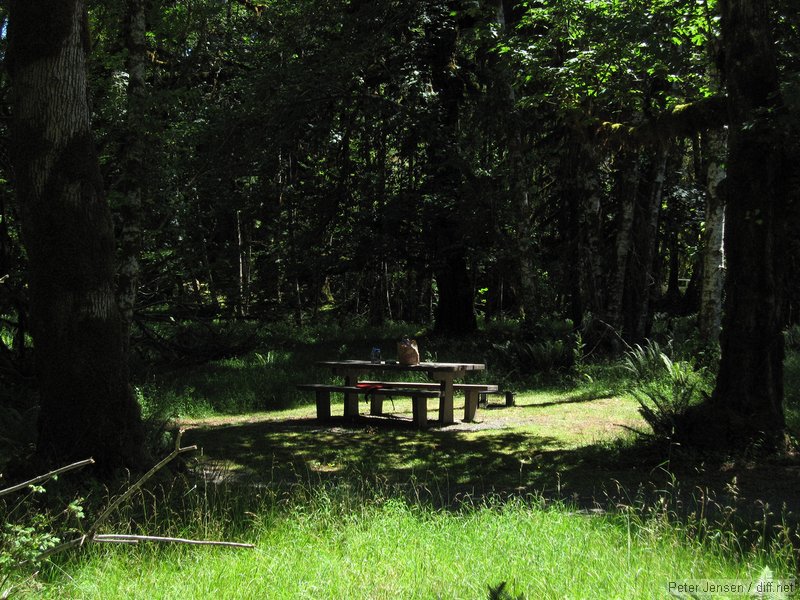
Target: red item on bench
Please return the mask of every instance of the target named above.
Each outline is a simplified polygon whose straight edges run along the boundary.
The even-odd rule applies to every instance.
[[[372,383],[356,383],[356,387],[368,391],[382,389],[384,385]]]

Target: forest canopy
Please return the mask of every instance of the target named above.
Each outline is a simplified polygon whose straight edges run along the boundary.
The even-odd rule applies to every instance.
[[[105,242],[116,246],[104,277],[114,286],[122,330],[122,361],[139,340],[154,342],[154,322],[237,318],[265,322],[319,320],[422,323],[448,335],[468,334],[493,319],[520,319],[531,337],[555,321],[598,352],[615,352],[651,337],[655,321],[690,316],[702,345],[716,345],[728,301],[716,409],[728,401],[725,390],[767,389],[730,403],[739,412],[730,429],[757,406],[772,406],[758,430],[781,424],[778,337],[787,323],[798,323],[797,164],[800,82],[800,17],[792,0],[540,0],[536,1],[256,0],[64,1],[82,20],[85,78],[99,194],[110,205]],[[2,40],[7,69],[1,81],[4,139],[0,204],[0,313],[0,374],[17,383],[32,378],[29,333],[45,338],[37,289],[28,287],[48,257],[52,274],[64,266],[55,244],[36,252],[36,241],[57,226],[25,230],[42,215],[23,199],[31,152],[19,144],[27,135],[14,128],[26,101],[15,88],[43,51],[40,43],[25,43],[51,16],[33,22],[24,1],[0,8],[4,32],[9,24],[11,48]],[[64,239],[87,239],[64,218]],[[755,381],[735,380],[744,363]],[[749,26],[757,45],[741,34]]]

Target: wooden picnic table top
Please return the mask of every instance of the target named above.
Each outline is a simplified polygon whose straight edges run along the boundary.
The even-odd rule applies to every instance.
[[[315,364],[319,366],[326,366],[335,369],[370,370],[399,371],[448,372],[475,371],[485,370],[485,364],[479,363],[460,363],[438,362],[421,362],[415,365],[404,365],[397,362],[387,361],[373,362],[369,360],[337,360],[333,361],[319,361]]]

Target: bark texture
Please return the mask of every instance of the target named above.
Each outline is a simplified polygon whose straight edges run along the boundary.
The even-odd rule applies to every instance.
[[[668,148],[663,144],[652,150],[645,179],[645,185],[640,185],[636,201],[633,229],[631,233],[632,243],[623,296],[623,337],[628,343],[641,342],[648,336],[651,317],[651,305],[657,293],[655,282],[659,279],[655,275],[655,257],[658,246],[659,222],[668,154]]]
[[[17,187],[23,210],[23,233],[30,263],[31,330],[35,349],[41,401],[38,454],[46,462],[61,462],[94,457],[101,473],[110,473],[117,467],[139,467],[143,437],[139,408],[129,389],[123,345],[123,327],[114,292],[114,239],[110,211],[105,198],[91,130],[86,77],[87,25],[85,4],[80,0],[37,2],[18,0],[10,2],[9,65],[13,81]]]
[[[614,331],[621,333],[624,328],[623,300],[628,272],[628,267],[633,246],[633,232],[636,203],[639,193],[641,176],[638,154],[631,156],[625,156],[620,159],[621,165],[617,185],[618,195],[621,203],[617,220],[614,261],[608,286],[606,312],[606,321]],[[618,338],[614,337],[610,340],[613,351],[619,351]]]
[[[703,233],[702,268],[702,281],[699,317],[699,332],[704,343],[714,343],[718,341],[721,328],[723,287],[724,283],[724,244],[725,210],[721,186],[726,176],[724,162],[725,142],[721,131],[712,131],[707,134],[707,146],[708,158],[706,170],[706,182],[705,229]]]

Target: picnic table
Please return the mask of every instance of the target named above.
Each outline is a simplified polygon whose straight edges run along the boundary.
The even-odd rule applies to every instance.
[[[438,384],[438,388],[433,384],[434,396],[439,398],[439,422],[443,425],[454,423],[453,397],[456,386],[455,380],[463,378],[467,373],[485,370],[485,364],[475,363],[424,362],[413,365],[404,365],[394,361],[373,362],[368,360],[338,360],[334,361],[318,361],[316,365],[330,368],[337,375],[343,377],[345,388],[351,388],[351,391],[345,391],[344,417],[356,417],[358,413],[358,392],[353,390],[359,385],[359,377],[367,373],[379,372],[402,373],[400,372],[425,373],[429,379]],[[477,406],[477,395],[479,391],[496,391],[498,386],[472,386],[468,384],[458,384],[466,393],[465,420],[471,420]],[[384,382],[369,382],[369,385],[376,385],[376,389],[385,388],[387,393],[392,392],[392,385],[396,388],[407,387],[429,393],[423,395],[430,397],[431,384]],[[381,414],[377,404],[383,394],[373,394],[372,414]]]

